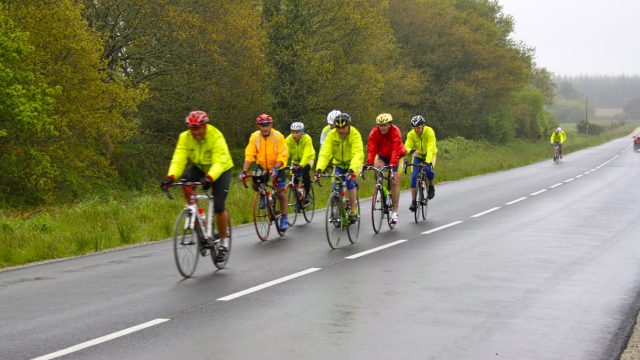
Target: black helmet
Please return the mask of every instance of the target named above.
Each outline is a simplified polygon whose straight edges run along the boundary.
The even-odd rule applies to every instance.
[[[334,122],[335,127],[340,128],[344,127],[351,124],[351,117],[346,113],[341,113],[335,117]]]

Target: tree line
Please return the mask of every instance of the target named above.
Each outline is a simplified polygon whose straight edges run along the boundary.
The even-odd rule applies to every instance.
[[[294,121],[303,121],[310,134],[319,134],[329,111],[336,108],[351,114],[355,125],[367,133],[378,113],[390,112],[406,132],[411,116],[421,113],[440,138],[457,136],[503,143],[516,139],[535,139],[545,136],[556,120],[543,108],[553,100],[553,75],[533,62],[534,49],[511,39],[513,20],[496,1],[482,0],[181,0],[0,0],[0,172],[0,195],[5,205],[38,204],[69,201],[86,193],[121,185],[141,189],[164,174],[186,114],[195,108],[207,111],[213,124],[222,130],[233,151],[241,151],[255,126],[255,116],[269,112],[283,131]]]

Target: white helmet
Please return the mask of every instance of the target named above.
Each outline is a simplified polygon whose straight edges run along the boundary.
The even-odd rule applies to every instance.
[[[341,114],[341,111],[339,110],[333,110],[327,114],[327,122],[329,125],[333,125],[334,124],[334,120],[337,115]]]
[[[557,127],[554,131],[554,132],[559,133],[562,129],[559,127]]]
[[[299,131],[304,131],[304,124],[301,122],[293,122],[290,127],[290,130]]]

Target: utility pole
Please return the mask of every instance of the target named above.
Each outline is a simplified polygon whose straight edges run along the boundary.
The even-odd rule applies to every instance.
[[[586,131],[586,135],[590,134],[589,133],[588,113],[588,97],[585,97],[585,113]]]

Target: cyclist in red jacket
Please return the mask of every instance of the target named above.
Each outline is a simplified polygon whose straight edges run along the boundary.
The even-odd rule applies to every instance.
[[[406,152],[402,139],[401,130],[396,126],[392,124],[393,120],[392,116],[387,113],[382,113],[376,117],[376,125],[369,134],[367,146],[367,164],[378,167],[389,165],[393,167],[394,178],[391,183],[391,193],[393,210],[391,214],[391,219],[394,223],[398,221],[398,206],[400,191],[400,174],[398,170],[400,159],[405,156]]]

